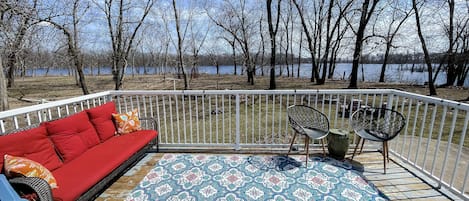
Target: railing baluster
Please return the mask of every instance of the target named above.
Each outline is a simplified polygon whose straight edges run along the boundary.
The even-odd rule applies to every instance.
[[[275,121],[275,94],[273,94],[272,97],[272,113],[271,115],[272,119],[271,117],[272,122],[271,129],[271,143],[274,139],[274,135],[275,131],[274,127]]]
[[[438,155],[439,151],[438,152],[440,144],[442,135],[443,134],[445,119],[446,121],[447,106],[444,106],[440,124],[439,135],[438,133],[437,143],[435,149],[435,153],[432,161],[432,166],[430,174],[433,175],[435,169],[435,165],[437,160],[436,159]]]
[[[455,126],[458,114],[459,109],[454,109],[453,112],[452,122],[451,124],[450,131],[447,143],[445,154],[442,165],[442,168],[439,179],[440,179],[440,183],[445,180],[444,179],[445,171],[448,165],[446,164],[450,150],[452,146],[452,142],[455,128]]]
[[[195,99],[195,106],[196,116],[196,120],[197,124],[196,122],[197,139],[197,143],[200,143],[200,138],[201,140],[200,136],[199,121],[199,112],[198,105],[199,105],[198,101],[198,97],[196,94]]]
[[[235,123],[236,129],[236,133],[235,146],[235,150],[240,150],[241,146],[240,148],[240,94],[236,94],[236,125]]]
[[[227,143],[231,143],[233,138],[232,138],[233,136],[232,135],[233,131],[232,126],[232,120],[233,122],[232,117],[233,116],[232,109],[232,101],[233,95],[231,95],[228,100],[229,105],[228,109],[229,107],[229,122],[228,120],[229,124],[229,142]]]
[[[219,120],[220,110],[218,104],[218,95],[215,95],[215,107],[216,113],[215,111],[216,116],[215,117],[216,119],[215,123],[216,127],[216,143],[219,143],[219,130],[218,132],[219,126]]]
[[[179,114],[180,114],[179,110],[180,112],[178,97],[177,95],[174,95],[175,106],[174,110],[176,114],[176,118],[177,134],[177,142],[180,143],[181,143],[181,139],[180,124],[180,119]]]
[[[407,155],[407,158],[410,159],[410,154],[412,149],[411,148],[413,147],[415,132],[417,126],[417,122],[419,115],[418,116],[419,112],[419,109],[420,105],[418,101],[416,103],[416,107],[414,116],[414,120],[412,128],[411,136],[410,137],[410,143]]]
[[[157,124],[157,129],[160,130],[161,128],[161,117],[159,107],[159,96],[155,96],[155,104],[156,108]],[[161,138],[161,137],[158,138],[159,142],[158,143],[162,141]],[[161,132],[159,131],[158,135],[161,136]]]
[[[146,98],[143,94],[141,97],[141,99],[143,103],[143,107],[144,113],[145,115],[143,116],[147,117],[148,116],[146,102]]]
[[[6,132],[5,127],[4,120],[0,120],[0,128],[2,133],[5,133]]]
[[[424,111],[423,116],[421,120],[420,132],[417,145],[417,151],[415,153],[415,159],[414,164],[417,164],[418,162],[418,157],[420,154],[420,149],[423,136],[424,130],[425,130],[425,126],[427,115],[428,103],[425,103]]]
[[[284,138],[285,137],[284,141],[286,141],[289,133],[288,130],[289,132],[289,120],[288,116],[286,116],[285,121],[285,134]],[[290,95],[287,94],[286,97],[286,107],[289,107],[290,105]],[[287,113],[287,112],[288,111],[284,112]]]
[[[166,105],[165,97],[163,94],[162,99],[162,103],[163,115],[163,119],[165,127],[165,143],[168,143],[168,125],[167,121],[166,108],[167,108]]]
[[[188,102],[189,109],[188,107],[189,113],[189,125],[190,139],[190,143],[192,144],[194,143],[193,138],[193,125],[192,104],[192,97],[191,95],[187,95],[189,104]]]
[[[30,124],[31,126],[31,119],[29,113],[26,114],[26,119],[28,127]]]
[[[433,108],[432,115],[431,119],[430,126],[428,134],[427,144],[425,149],[423,162],[422,167],[421,169],[425,169],[427,156],[428,154],[429,147],[431,143],[432,138],[433,130],[435,124],[435,120],[438,108],[436,104]]]
[[[463,147],[464,147],[464,142],[467,131],[469,119],[469,113],[467,110],[464,123],[461,136],[460,139],[458,151],[457,153],[455,162],[454,167],[452,172],[453,172],[450,183],[450,186],[453,187],[455,178],[458,171],[458,163],[460,163],[461,156]],[[462,192],[464,192],[463,190]]]
[[[259,97],[258,102],[259,103],[258,110],[258,117],[259,133],[259,142],[261,142],[261,137],[263,136],[261,130],[262,126],[261,122],[262,116],[261,107],[262,109],[262,95],[260,94],[257,96]]]
[[[248,136],[248,121],[249,123],[248,118],[248,96],[245,94],[243,94],[244,112],[244,135],[245,139],[244,140],[246,141],[243,141],[247,144],[249,143],[248,138],[249,134]]]
[[[407,139],[408,129],[410,118],[411,111],[412,107],[412,100],[414,99],[409,99],[408,110],[406,116],[407,117],[406,120],[406,124],[404,130],[404,138],[401,149],[401,155],[405,154],[404,153],[404,149],[406,144]],[[408,158],[408,155],[407,156]]]
[[[279,113],[278,118],[278,134],[276,139],[281,139],[282,127],[282,108],[283,104],[282,103],[283,95],[279,94],[278,97],[279,97],[279,101],[278,105],[279,107],[278,111],[279,109],[278,115]]]
[[[227,111],[225,107],[225,96],[227,95],[223,94],[222,97],[222,143],[224,144],[226,143],[225,138],[226,134],[225,127],[225,119],[226,111]]]
[[[205,121],[206,123],[205,118],[205,99],[206,97],[205,92],[202,97],[202,121],[203,119],[202,125],[203,139],[203,143],[206,143],[206,130]]]
[[[269,112],[268,103],[268,95],[266,95],[268,94],[264,95],[266,100],[265,105],[265,126],[264,130],[265,128],[265,133],[264,137],[267,137],[268,135],[268,110]]]
[[[212,95],[209,95],[208,98],[208,108],[209,124],[209,141],[211,145],[213,142],[212,125],[212,102],[211,104]]]
[[[253,119],[249,122],[252,122],[251,127],[251,133],[252,139],[252,143],[255,144],[255,106],[254,108],[255,102],[254,100],[255,98],[253,93],[251,96],[251,119]]]
[[[185,96],[183,93],[181,96],[181,100],[182,104],[181,104],[183,116],[183,127],[184,143],[187,143],[187,137],[186,120],[186,115],[185,106],[186,108],[185,100]]]
[[[13,118],[14,124],[14,128],[16,129],[20,128],[19,127],[17,116],[14,116]]]

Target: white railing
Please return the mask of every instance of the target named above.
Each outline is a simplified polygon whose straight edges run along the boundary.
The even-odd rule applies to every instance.
[[[469,142],[466,138],[469,118],[469,105],[390,89],[361,89],[359,90],[201,90],[179,91],[110,91],[1,112],[0,113],[0,134],[21,128],[70,115],[112,100],[116,103],[118,112],[128,111],[137,107],[140,117],[156,117],[158,126],[160,150],[168,151],[206,149],[213,150],[221,150],[237,152],[241,151],[286,152],[293,133],[288,124],[286,109],[289,105],[304,104],[317,108],[329,117],[331,127],[351,130],[349,126],[349,115],[358,108],[365,106],[393,108],[406,116],[406,125],[397,138],[391,141],[390,148],[391,153],[405,161],[436,182],[436,187],[446,187],[467,200],[467,187],[469,171]],[[379,148],[379,144],[367,143],[369,149]],[[350,141],[353,149],[357,140],[354,134]],[[319,142],[315,141],[310,148],[319,148]],[[301,141],[297,140],[301,148]]]

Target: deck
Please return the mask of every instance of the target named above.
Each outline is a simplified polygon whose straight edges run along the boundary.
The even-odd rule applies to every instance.
[[[379,153],[365,153],[354,159],[364,167],[363,175],[392,200],[469,200],[469,111],[469,104],[436,98],[393,89],[313,89],[293,90],[210,90],[108,91],[22,108],[0,112],[0,135],[19,129],[36,125],[74,114],[112,101],[116,102],[116,111],[123,112],[139,109],[139,116],[157,120],[152,124],[147,122],[143,127],[159,130],[159,147],[161,152],[195,152],[199,150],[207,151],[215,149],[228,150],[251,155],[256,151],[269,149],[268,153],[283,153],[288,147],[293,135],[286,112],[288,106],[302,104],[316,108],[328,116],[330,128],[352,130],[349,124],[350,114],[357,109],[342,107],[358,100],[360,106],[382,107],[391,108],[403,114],[406,118],[406,125],[397,137],[390,142],[391,162],[388,166],[387,175],[383,174],[382,159]],[[123,200],[164,154],[159,153],[149,155],[107,190],[96,200]],[[354,135],[350,135],[350,146],[356,146],[358,139]],[[380,149],[380,144],[367,144],[369,149]],[[310,146],[318,148],[321,144],[316,139]]]
[[[452,197],[451,193],[441,189],[437,189],[412,172],[410,167],[406,167],[403,162],[391,156],[391,160],[388,165],[387,174],[383,174],[382,155],[378,152],[368,152],[354,157],[353,165],[363,166],[364,171],[363,174],[367,180],[373,183],[381,191],[392,200],[453,200],[458,198]],[[129,192],[133,189],[152,167],[155,166],[164,153],[150,153],[136,165],[120,178],[95,200],[104,201],[124,200]]]

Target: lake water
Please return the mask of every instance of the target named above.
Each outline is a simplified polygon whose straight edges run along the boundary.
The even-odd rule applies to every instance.
[[[428,73],[425,71],[410,72],[411,64],[388,64],[385,76],[386,82],[396,82],[422,85],[427,82]],[[378,81],[381,69],[381,64],[364,64],[360,66],[358,76],[360,81],[362,78],[362,74],[364,74],[364,81]],[[173,67],[140,67],[130,68],[130,67],[126,69],[126,74],[145,74],[145,69],[147,74],[175,73],[178,71]],[[338,63],[333,78],[334,79],[348,79],[351,69],[352,64],[348,63]],[[304,77],[309,78],[311,75],[311,64],[305,63],[300,65],[300,77]],[[65,68],[58,69],[50,69],[47,75],[61,76],[65,76],[69,75],[69,69]],[[216,74],[216,66],[200,66],[197,68],[199,73],[208,74]],[[47,73],[45,68],[37,68],[35,69],[30,69],[26,72],[28,76],[43,76]],[[234,70],[234,66],[219,66],[219,74],[233,74]],[[446,72],[440,72],[435,82],[436,85],[444,84],[446,80]],[[86,75],[98,75],[98,68],[85,68],[84,71]],[[107,75],[111,74],[111,67],[101,67],[99,74],[103,75]],[[283,72],[282,75],[287,76],[287,71],[285,67],[277,66],[276,74],[280,76],[280,68]],[[264,67],[264,74],[269,76],[269,67]],[[295,63],[293,71],[296,77],[298,65]],[[464,86],[469,88],[469,78],[465,80]],[[241,66],[238,66],[236,74],[241,75]],[[261,68],[257,68],[257,75],[261,76]],[[193,71],[190,67],[185,70],[189,74]]]

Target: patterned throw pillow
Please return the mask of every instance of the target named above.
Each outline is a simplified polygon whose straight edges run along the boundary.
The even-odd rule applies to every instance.
[[[138,113],[137,109],[132,110],[132,111],[120,114],[112,114],[117,125],[117,133],[120,134],[125,134],[141,130],[141,127],[140,122],[138,118]]]
[[[30,177],[38,177],[43,179],[48,182],[51,188],[58,188],[56,180],[50,171],[39,163],[26,158],[13,156],[6,154],[4,156],[4,164],[5,174],[9,177],[21,176]]]

